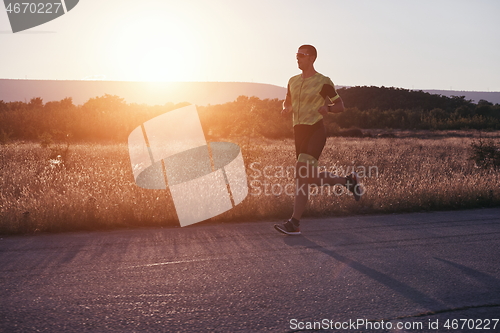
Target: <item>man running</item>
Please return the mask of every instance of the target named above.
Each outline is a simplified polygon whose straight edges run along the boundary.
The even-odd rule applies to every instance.
[[[301,235],[299,226],[301,217],[305,209],[309,196],[309,185],[315,185],[319,186],[326,185],[344,185],[353,193],[355,200],[359,201],[361,194],[361,190],[358,180],[358,175],[354,172],[346,177],[339,177],[329,172],[319,172],[318,161],[326,142],[326,133],[322,117],[328,113],[339,113],[344,111],[343,101],[336,91],[331,79],[315,71],[314,65],[317,55],[316,47],[309,45],[301,45],[296,55],[298,66],[302,73],[291,78],[288,83],[287,92],[283,107],[282,114],[293,112],[293,121],[295,144],[297,161],[295,170],[296,186],[293,214],[291,218],[282,224],[275,224],[275,230],[290,235]]]

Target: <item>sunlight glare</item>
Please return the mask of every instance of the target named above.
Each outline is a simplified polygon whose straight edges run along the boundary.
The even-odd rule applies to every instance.
[[[191,29],[178,20],[174,21],[161,18],[154,18],[148,17],[147,20],[130,22],[123,26],[111,48],[110,53],[112,57],[111,62],[118,74],[123,80],[138,81],[157,81],[168,82],[189,80],[195,75],[197,64],[197,54],[193,45],[196,45],[196,38]]]

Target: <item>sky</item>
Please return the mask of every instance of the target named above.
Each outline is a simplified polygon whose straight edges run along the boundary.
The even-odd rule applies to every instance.
[[[23,32],[12,33],[5,7],[0,7],[0,79],[53,79],[62,80],[103,79],[117,81],[229,81],[267,83],[285,87],[289,78],[299,73],[294,56],[301,44],[313,44],[317,49],[316,70],[332,79],[337,86],[381,86],[411,89],[432,89],[474,91],[500,91],[500,1],[496,0],[341,0],[210,0],[140,0],[80,0],[76,7],[59,18]]]

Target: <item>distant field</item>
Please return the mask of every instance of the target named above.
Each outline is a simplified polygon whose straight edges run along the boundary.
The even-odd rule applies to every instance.
[[[111,228],[178,225],[174,207],[168,192],[163,190],[146,190],[135,186],[126,145],[94,145],[76,144],[70,146],[66,161],[58,165],[50,161],[52,151],[34,143],[12,143],[0,147],[0,233],[44,232],[49,231],[95,230]],[[358,203],[340,187],[313,190],[306,216],[331,216],[487,207],[500,205],[500,172],[478,169],[468,158],[473,138],[462,136],[425,139],[415,138],[381,139],[329,138],[320,164],[340,174],[356,169],[362,175],[367,193]],[[295,161],[292,140],[279,141],[245,139],[237,142],[242,148],[249,179],[250,193],[243,203],[210,221],[215,222],[235,222],[268,219],[285,219],[291,215],[293,198],[290,194],[293,182],[292,167]]]

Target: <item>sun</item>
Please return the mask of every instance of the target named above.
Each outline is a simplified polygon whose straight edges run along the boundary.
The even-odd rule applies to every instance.
[[[115,39],[109,46],[110,62],[118,76],[124,80],[137,81],[147,81],[151,82],[158,81],[167,82],[191,80],[195,76],[198,54],[194,46],[197,42],[193,30],[181,22],[148,16],[147,19],[134,21],[120,27],[118,34]]]
[[[134,68],[130,69],[131,75],[141,81],[182,81],[188,79],[191,75],[189,56],[186,56],[186,52],[184,48],[172,43],[169,43],[170,46],[161,46],[149,44],[142,48],[149,50],[146,52],[139,52],[131,56]]]

